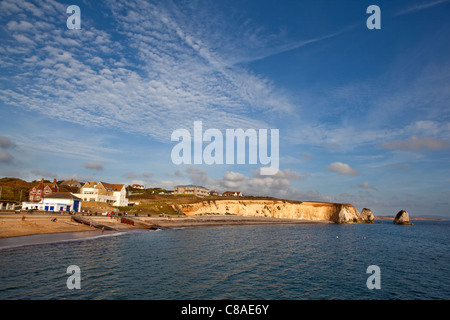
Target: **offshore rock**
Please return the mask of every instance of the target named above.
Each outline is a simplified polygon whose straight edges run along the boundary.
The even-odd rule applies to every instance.
[[[361,217],[364,222],[369,223],[374,223],[375,218],[371,210],[367,208],[363,208],[362,212],[361,213]]]
[[[412,225],[409,220],[409,215],[407,211],[403,210],[400,210],[395,217],[393,222],[394,224],[403,225]]]

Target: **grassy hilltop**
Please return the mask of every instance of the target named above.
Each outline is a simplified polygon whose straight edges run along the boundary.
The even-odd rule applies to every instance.
[[[37,183],[36,181],[30,182],[25,181],[21,179],[15,178],[10,178],[6,177],[0,179],[0,186],[1,192],[0,199],[9,200],[13,200],[20,201],[20,198],[23,202],[28,200],[29,190]]]
[[[281,200],[271,197],[257,197],[253,196],[235,197],[210,196],[204,197],[198,197],[194,195],[169,195],[161,194],[142,193],[138,194],[133,194],[128,196],[129,202],[139,202],[139,204],[137,205],[125,207],[120,207],[120,211],[125,211],[131,214],[147,215],[149,214],[154,215],[165,214],[170,215],[179,213],[173,207],[174,205],[195,203],[204,201],[227,200]],[[292,201],[284,200],[293,203],[300,203],[300,201]]]

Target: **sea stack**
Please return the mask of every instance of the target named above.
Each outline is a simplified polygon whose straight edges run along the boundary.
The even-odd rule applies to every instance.
[[[353,205],[347,204],[338,204],[337,207],[338,209],[331,219],[333,222],[341,224],[342,223],[355,223],[362,222],[361,216],[357,209],[352,206]]]
[[[361,217],[363,221],[363,222],[370,223],[374,223],[375,218],[371,210],[367,208],[363,208],[362,212],[361,213]]]
[[[395,217],[393,222],[394,224],[405,225],[412,225],[409,220],[409,215],[407,211],[403,210],[400,210]]]

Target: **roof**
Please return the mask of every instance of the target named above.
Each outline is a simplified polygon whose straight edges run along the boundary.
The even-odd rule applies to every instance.
[[[77,197],[72,194],[68,192],[56,192],[44,197],[46,199],[65,199],[76,200],[81,201],[82,199],[78,197]]]
[[[98,188],[99,183],[100,184],[104,186],[107,191],[121,191],[124,186],[124,184],[112,184],[104,182],[101,182],[97,183],[94,181],[88,181],[90,182],[86,182],[83,186],[83,188],[87,187],[88,188]]]
[[[100,183],[107,189],[109,189],[109,191],[121,191],[124,186],[124,184],[111,184],[103,182]]]
[[[55,178],[53,182],[44,182],[44,179],[42,179],[30,189],[34,188],[38,189],[45,188],[45,186],[47,186],[51,188],[55,187],[54,186],[58,187]]]

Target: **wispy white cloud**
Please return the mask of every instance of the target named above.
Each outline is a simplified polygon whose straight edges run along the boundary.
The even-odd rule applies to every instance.
[[[294,187],[293,182],[303,181],[311,176],[309,173],[298,174],[295,170],[287,169],[279,170],[275,175],[269,176],[261,175],[259,170],[253,171],[252,175],[247,176],[236,172],[228,172],[223,175],[222,178],[218,179],[216,188],[219,190],[223,190],[240,191],[248,195],[272,196],[284,199],[307,201],[330,201],[330,197],[319,193],[315,190],[311,190],[307,191],[298,189]]]
[[[450,1],[448,0],[436,0],[434,1],[420,1],[418,4],[417,2],[413,5],[408,7],[408,8],[402,10],[395,15],[399,16],[408,14],[425,9],[438,5],[448,2]]]
[[[436,139],[431,137],[424,137],[412,136],[405,140],[397,140],[383,143],[382,147],[387,149],[406,150],[413,150],[417,151],[424,150],[439,150],[446,149],[450,148],[450,144],[448,141]]]
[[[377,188],[370,184],[369,183],[368,181],[365,181],[361,183],[358,186],[361,188],[366,189],[370,189],[377,190]]]
[[[303,181],[311,176],[309,173],[298,174],[295,170],[288,169],[280,170],[274,175],[268,176],[260,174],[260,170],[256,170],[247,175],[240,172],[230,171],[225,172],[221,177],[215,178],[211,177],[206,170],[195,167],[190,167],[186,169],[186,175],[188,180],[183,183],[190,183],[203,186],[220,192],[231,191],[240,191],[245,195],[266,196],[270,196],[294,200],[307,200],[328,201],[332,198],[323,195],[314,190],[302,191],[293,186],[293,182]]]
[[[359,147],[376,146],[388,141],[405,139],[414,135],[421,136],[426,136],[442,140],[450,140],[450,133],[449,110],[447,106],[450,96],[450,92],[448,84],[450,79],[450,65],[445,58],[448,48],[436,49],[439,53],[434,60],[428,59],[423,47],[429,48],[437,45],[427,40],[403,55],[401,59],[395,60],[389,67],[369,79],[352,81],[337,87],[329,88],[326,95],[321,96],[312,93],[304,98],[302,104],[303,119],[309,119],[295,122],[293,127],[288,129],[285,138],[291,143],[320,146],[332,150],[351,150]],[[418,66],[411,70],[410,65]]]
[[[93,21],[83,21],[83,30],[65,30],[56,22],[61,13],[61,6],[50,0],[40,1],[30,5],[23,1],[15,3],[7,0],[1,4],[5,10],[0,16],[6,23],[5,31],[10,37],[5,42],[5,53],[1,59],[4,75],[0,78],[6,85],[0,91],[0,101],[9,105],[34,110],[55,119],[67,121],[85,126],[110,127],[126,132],[148,135],[162,141],[170,142],[170,133],[176,128],[192,126],[194,120],[200,120],[212,127],[244,127],[260,128],[269,126],[259,113],[278,112],[292,108],[290,101],[267,79],[241,67],[230,66],[218,48],[212,48],[208,42],[211,36],[211,30],[197,29],[198,25],[188,24],[197,19],[211,19],[207,16],[190,17],[182,15],[182,10],[173,5],[169,13],[162,3],[157,5],[139,1],[119,3],[110,6],[113,19],[119,30],[106,32],[93,27]],[[44,11],[49,17],[44,20],[40,19]],[[47,6],[54,9],[47,12]]]
[[[407,163],[401,163],[403,164],[395,163],[396,164],[392,164],[389,166],[395,169],[407,169],[411,168],[411,164]]]
[[[54,131],[55,135],[48,136],[45,132],[41,133],[34,131],[33,134],[25,135],[16,135],[15,139],[17,147],[21,152],[20,157],[28,157],[32,155],[44,155],[44,157],[52,157],[56,156],[71,159],[90,160],[100,162],[113,162],[115,157],[120,151],[111,147],[105,146],[101,136],[91,137],[87,134],[79,134],[80,139],[74,140],[70,135],[62,131]]]
[[[340,31],[328,34],[318,37],[312,39],[292,41],[293,42],[279,44],[273,47],[267,48],[260,48],[259,52],[254,53],[250,56],[245,57],[240,60],[234,63],[246,63],[264,59],[270,57],[287,52],[324,40],[337,36],[350,29],[347,27]]]

